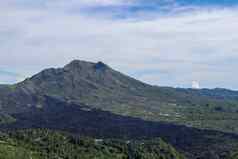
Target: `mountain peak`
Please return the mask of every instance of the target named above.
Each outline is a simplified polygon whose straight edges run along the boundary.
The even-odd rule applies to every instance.
[[[94,65],[94,68],[97,70],[103,70],[109,67],[104,63],[100,61]]]
[[[78,70],[104,70],[108,68],[109,68],[106,64],[100,61],[96,63],[90,62],[79,60],[74,60],[72,61],[63,68],[66,70],[73,70],[71,71]]]
[[[94,65],[96,64],[91,62],[79,60],[74,60],[72,61],[64,67],[64,68],[68,69],[66,68],[73,69],[78,68],[89,67]]]

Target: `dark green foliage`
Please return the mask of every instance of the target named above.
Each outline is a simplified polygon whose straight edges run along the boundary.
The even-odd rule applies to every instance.
[[[2,124],[1,129],[8,129],[37,128],[49,128],[55,130],[62,130],[83,136],[88,136],[101,139],[114,138],[126,140],[144,140],[142,139],[151,140],[160,137],[172,145],[178,150],[185,153],[187,157],[192,159],[209,157],[209,159],[222,159],[230,153],[236,150],[238,146],[238,136],[236,135],[218,132],[214,131],[202,130],[167,123],[159,122],[145,121],[138,118],[127,117],[113,114],[112,113],[99,110],[90,110],[85,107],[81,107],[77,105],[71,105],[48,97],[46,102],[48,106],[40,109],[33,108],[32,111],[13,115],[17,120],[15,123],[3,125]]]
[[[132,141],[130,142],[122,140],[111,140],[109,139],[103,140],[81,137],[77,137],[58,132],[55,132],[44,129],[39,130],[25,130],[13,132],[9,133],[9,135],[1,136],[0,151],[0,159],[26,159],[30,158],[35,159],[56,159],[60,158],[65,159],[127,159],[186,159],[172,147],[160,139],[156,139],[153,141]]]
[[[153,159],[167,159],[165,158],[173,159],[177,158],[180,159],[185,158],[180,154],[172,147],[164,142],[160,139],[156,139],[155,137],[155,139],[148,141],[142,141],[144,140],[137,142],[139,141],[132,142],[128,144],[129,146],[129,156],[131,156],[131,158],[140,159],[144,159],[148,158]]]
[[[224,159],[238,159],[238,147],[234,152],[230,153],[230,155]]]

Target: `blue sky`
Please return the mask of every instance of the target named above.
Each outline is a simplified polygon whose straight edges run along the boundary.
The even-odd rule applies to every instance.
[[[221,87],[234,89],[238,89],[238,76],[236,76],[236,69],[238,66],[238,1],[232,0],[135,0],[40,0],[36,1],[28,0],[8,0],[0,2],[0,53],[0,83],[13,83],[19,81],[36,73],[45,68],[62,66],[74,59],[78,59],[92,61],[103,61],[116,69],[148,83],[161,86],[190,87],[193,81],[199,82],[201,86],[210,88]]]
[[[12,73],[10,70],[10,72],[2,70],[0,70],[0,78],[2,83],[13,83],[19,80],[23,80],[23,77],[20,75],[16,73],[15,74],[13,70]]]

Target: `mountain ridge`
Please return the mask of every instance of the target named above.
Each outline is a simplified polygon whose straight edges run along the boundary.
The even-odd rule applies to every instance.
[[[236,93],[221,89],[217,90],[204,90],[182,89],[177,88],[153,86],[142,82],[114,70],[109,66],[101,62],[95,63],[77,60],[75,60],[61,68],[52,68],[44,70],[28,79],[14,85],[10,85],[0,86],[0,130],[4,131],[8,130],[36,128],[62,130],[80,135],[87,135],[92,137],[129,139],[148,138],[152,139],[157,137],[161,137],[174,146],[183,153],[190,159],[198,158],[205,159],[208,155],[210,159],[224,159],[224,155],[226,156],[236,151],[238,140],[238,102]]]
[[[197,90],[193,89],[186,89],[166,87],[153,86],[142,82],[121,73],[111,68],[111,67],[100,61],[96,63],[78,60],[74,60],[61,68],[54,68],[46,69],[35,75],[21,82],[14,85],[7,85],[0,87],[0,111],[5,112],[9,115],[20,112],[26,112],[32,107],[41,108],[45,106],[45,95],[67,103],[82,104],[87,105],[92,108],[95,108],[126,116],[138,117],[145,120],[160,121],[164,121],[184,125],[215,130],[238,133],[238,125],[234,124],[234,127],[226,128],[229,122],[234,123],[238,118],[236,114],[238,111],[238,92],[221,89],[216,89],[212,90],[206,89]],[[221,127],[218,122],[224,123]],[[204,122],[206,120],[209,122]]]

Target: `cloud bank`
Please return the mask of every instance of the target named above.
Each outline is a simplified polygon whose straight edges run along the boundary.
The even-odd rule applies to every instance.
[[[218,4],[187,4],[181,0],[177,1],[173,0],[158,1],[128,0],[68,0],[50,1],[42,0],[35,2],[28,0],[10,0],[0,2],[0,42],[0,68],[7,71],[12,70],[25,76],[29,76],[47,67],[58,67],[63,65],[74,59],[79,59],[93,61],[104,61],[114,68],[146,82],[152,84],[163,86],[190,87],[193,80],[198,81],[202,87],[222,87],[238,89],[236,71],[234,68],[238,67],[238,35],[237,31],[238,25],[238,10],[232,2],[228,4],[216,3]],[[6,83],[7,81],[0,71],[0,83]],[[14,82],[14,80],[9,80],[9,82]]]

